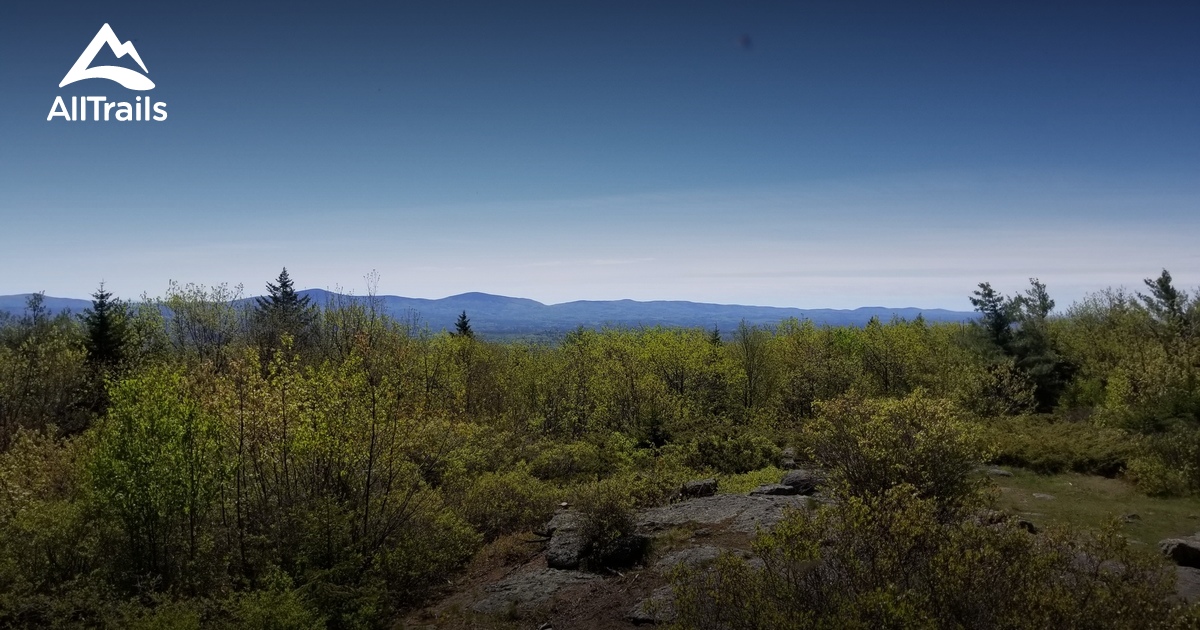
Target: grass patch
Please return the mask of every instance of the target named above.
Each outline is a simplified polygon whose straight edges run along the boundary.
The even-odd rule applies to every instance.
[[[1038,525],[1063,525],[1096,529],[1125,515],[1136,514],[1138,518],[1123,524],[1123,530],[1130,540],[1153,545],[1163,538],[1191,535],[1200,530],[1200,498],[1160,498],[1145,496],[1126,480],[1071,473],[1052,475],[1040,475],[1029,471],[1013,470],[1014,477],[995,479],[999,490],[998,507],[1021,515]],[[1053,499],[1034,498],[1035,493],[1052,495]]]
[[[718,475],[718,492],[722,494],[746,494],[757,486],[779,483],[785,471],[773,466],[758,470],[740,474]]]

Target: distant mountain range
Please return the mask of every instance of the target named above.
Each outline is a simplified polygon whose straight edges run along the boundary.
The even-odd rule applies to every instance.
[[[567,331],[582,326],[593,328],[607,326],[635,327],[656,325],[713,328],[731,332],[743,320],[749,324],[774,325],[787,318],[808,319],[817,324],[862,326],[874,316],[886,321],[895,316],[911,320],[921,314],[927,321],[966,321],[974,318],[976,313],[941,309],[866,307],[851,309],[807,309],[701,303],[682,301],[578,301],[548,305],[533,300],[472,292],[439,299],[410,298],[397,296],[377,296],[385,313],[405,321],[414,316],[434,330],[452,327],[460,312],[466,311],[473,329],[478,333],[493,336],[534,335]],[[78,313],[91,306],[89,300],[46,296],[45,304],[53,313],[67,310]],[[362,296],[347,296],[319,289],[300,291],[320,306],[336,300],[356,301],[367,299]],[[18,315],[23,312],[28,294],[0,296],[0,311]]]

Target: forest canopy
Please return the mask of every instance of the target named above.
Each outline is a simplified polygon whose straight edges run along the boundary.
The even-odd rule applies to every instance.
[[[902,534],[912,541],[945,540],[921,559],[924,576],[949,581],[962,568],[940,562],[990,535],[961,525],[964,514],[987,505],[986,489],[973,473],[984,462],[1124,477],[1152,496],[1200,493],[1200,300],[1177,287],[1166,270],[1136,291],[1108,289],[1061,309],[1036,278],[1023,293],[1006,297],[982,282],[971,297],[979,319],[958,323],[874,319],[864,327],[834,327],[794,320],[727,331],[659,327],[575,330],[556,341],[491,341],[474,333],[465,311],[452,332],[389,318],[372,299],[312,304],[297,295],[286,270],[252,303],[227,286],[173,285],[164,298],[125,302],[100,287],[85,314],[50,313],[35,294],[23,315],[0,320],[0,626],[266,627],[382,627],[433,595],[487,543],[544,524],[560,501],[578,502],[614,519],[596,525],[597,541],[624,527],[621,513],[670,501],[685,480],[773,469],[787,448],[802,465],[827,468],[840,486],[840,511],[797,519],[760,545],[766,558],[815,558],[811,541],[854,522],[873,524],[885,545]],[[729,586],[760,599],[766,612],[838,625],[846,600],[800,610],[778,583],[732,568]],[[1051,581],[1070,566],[1068,537],[1039,548],[1007,534],[989,541],[1024,554],[1005,570]],[[1072,591],[1045,605],[1046,619],[1070,622]],[[1169,608],[1148,603],[1136,613],[1152,624],[1174,622]],[[1094,548],[1123,558],[1127,551],[1101,535]],[[898,570],[871,587],[880,598],[903,572]],[[1158,586],[1127,594],[1159,602]],[[680,622],[715,618],[686,608]],[[1093,606],[1090,620],[1109,614]]]

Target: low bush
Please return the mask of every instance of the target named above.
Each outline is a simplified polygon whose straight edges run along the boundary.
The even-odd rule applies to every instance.
[[[585,565],[592,569],[630,565],[640,560],[646,551],[645,540],[632,535],[634,528],[634,498],[627,480],[620,478],[611,478],[588,484],[580,490],[576,505],[584,517],[583,534],[587,541],[587,550],[585,554]]]
[[[718,492],[728,494],[745,494],[758,486],[779,483],[784,474],[783,470],[773,466],[746,473],[720,476],[718,480]]]
[[[1137,443],[1137,454],[1130,459],[1127,475],[1144,493],[1154,496],[1181,496],[1200,491],[1200,430],[1178,429],[1166,434],[1142,437]]]
[[[1102,427],[1088,421],[1067,421],[1046,416],[994,419],[981,425],[979,429],[996,450],[991,462],[998,464],[1025,468],[1044,474],[1073,472],[1114,477],[1127,467],[1129,458],[1135,453],[1135,441],[1121,429]]]
[[[985,482],[971,473],[983,461],[985,449],[970,425],[962,420],[951,403],[918,392],[900,400],[871,400],[844,398],[821,404],[818,408],[818,417],[806,427],[813,461],[830,472],[830,481],[850,496],[876,496],[902,483],[911,485],[921,497],[934,500],[945,513],[976,502],[979,490]]]
[[[732,436],[716,435],[704,436],[692,442],[687,465],[700,470],[711,470],[725,474],[740,474],[760,469],[772,465],[779,460],[780,450],[771,440],[763,436],[747,432],[731,435]]]
[[[566,443],[559,443],[551,441],[542,442],[537,449],[538,454],[531,463],[531,473],[538,478],[544,480],[568,480],[582,478],[598,478],[628,467],[633,456],[635,443],[632,439],[618,433],[596,435],[592,439]]]
[[[757,568],[728,553],[709,569],[679,568],[671,578],[676,594],[677,627],[703,630],[799,628],[1185,628],[1197,621],[1196,613],[1171,601],[1174,575],[1147,552],[1132,547],[1113,530],[1093,535],[1072,535],[1058,530],[1034,536],[1010,523],[985,526],[968,519],[943,521],[936,500],[922,498],[914,486],[900,485],[875,496],[851,497],[821,509],[793,511],[772,533],[760,535],[753,546],[763,565]]]
[[[484,473],[463,493],[460,510],[464,518],[490,541],[503,534],[530,529],[542,524],[551,516],[560,498],[559,491],[551,485],[532,476],[524,465],[510,471]]]

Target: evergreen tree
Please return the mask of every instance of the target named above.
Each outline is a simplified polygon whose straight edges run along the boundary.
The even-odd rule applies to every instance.
[[[1186,292],[1175,288],[1170,273],[1164,269],[1158,278],[1144,280],[1145,285],[1151,290],[1149,295],[1138,293],[1139,297],[1151,319],[1151,327],[1168,355],[1175,362],[1182,376],[1182,390],[1188,392],[1195,392],[1200,362],[1197,357],[1197,330],[1200,325],[1198,320],[1200,300],[1190,298]],[[1176,407],[1175,412],[1200,408],[1200,400],[1192,393],[1192,401],[1185,403],[1186,407]]]
[[[1150,290],[1150,295],[1138,294],[1145,307],[1162,329],[1160,336],[1190,338],[1190,331],[1187,325],[1188,294],[1175,288],[1170,272],[1163,268],[1161,275],[1154,279],[1145,279],[1144,282]]]
[[[1019,297],[1014,300],[1027,319],[1031,318],[1043,321],[1047,318],[1055,306],[1055,302],[1049,295],[1044,283],[1040,282],[1038,278],[1030,278],[1031,287],[1027,289],[1025,295]]]
[[[267,283],[268,295],[256,298],[260,312],[265,312],[289,314],[300,314],[310,308],[310,300],[309,296],[299,297],[295,290],[293,283],[285,266],[276,280],[277,284]]]
[[[86,346],[88,354],[88,361],[99,366],[113,367],[122,363],[125,358],[125,349],[128,339],[127,310],[125,304],[120,299],[113,299],[112,293],[105,290],[102,282],[96,292],[92,294],[92,307],[84,311],[81,317],[86,330]]]
[[[721,334],[718,327],[714,325],[714,327],[710,334],[709,339],[710,343],[714,346],[722,346],[722,339]]]
[[[988,338],[1004,356],[1012,358],[1021,375],[1033,386],[1037,410],[1041,412],[1049,412],[1053,410],[1074,373],[1074,368],[1062,357],[1050,333],[1048,318],[1055,305],[1045,285],[1036,278],[1030,278],[1030,287],[1024,294],[1008,298],[998,293],[987,283],[981,283],[970,300],[981,316],[977,324],[984,330]]]
[[[469,319],[464,309],[456,321],[453,335],[461,337],[474,338]]]
[[[259,329],[262,341],[270,348],[278,347],[283,334],[289,334],[298,345],[302,345],[308,338],[315,319],[315,310],[308,296],[299,296],[294,289],[294,285],[285,266],[274,283],[267,282],[267,295],[256,298],[255,321]]]
[[[1075,368],[1063,358],[1051,334],[1048,321],[1056,302],[1050,297],[1045,285],[1036,278],[1030,278],[1030,287],[1024,294],[1013,299],[1018,326],[1013,336],[1011,351],[1016,360],[1016,365],[1034,386],[1034,395],[1038,412],[1050,412],[1054,408],[1075,372]]]
[[[1014,309],[1014,303],[994,290],[988,282],[979,283],[979,289],[974,292],[974,297],[969,298],[976,311],[980,312],[981,316],[978,323],[984,330],[990,340],[999,348],[1007,354],[1011,340]]]

